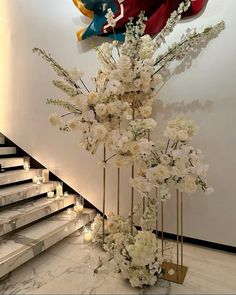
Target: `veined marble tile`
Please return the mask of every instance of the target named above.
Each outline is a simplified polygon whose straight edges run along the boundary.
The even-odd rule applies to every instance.
[[[3,168],[10,168],[19,166],[23,166],[24,164],[24,158],[20,157],[15,157],[13,158],[0,158],[0,164],[2,167]]]
[[[114,277],[112,265],[105,266],[98,275],[94,276],[93,271],[92,259],[97,261],[102,251],[94,245],[86,244],[82,243],[81,231],[77,231],[34,259],[31,260],[13,272],[10,277],[3,282],[0,282],[0,293],[7,295],[8,294],[236,294],[236,255],[219,251],[192,245],[184,244],[184,264],[189,267],[186,279],[183,285],[180,285],[160,280],[157,286],[145,289],[135,289],[131,288],[128,282],[122,280],[118,275]],[[91,259],[88,259],[89,251]],[[76,258],[80,256],[80,260]]]
[[[75,265],[71,265],[65,272],[41,287],[31,291],[33,295],[34,294],[168,294],[170,283],[161,281],[153,288],[146,288],[142,289],[136,288],[132,288],[128,282],[121,279],[117,279],[106,274],[94,275],[92,270],[84,266]]]
[[[46,220],[41,221],[27,228],[20,231],[4,240],[0,241],[0,277],[2,277],[6,274],[10,272],[30,259],[36,256],[45,250],[72,233],[73,232],[82,227],[93,219],[95,215],[95,210],[91,209],[85,209],[83,213],[78,216],[75,214],[68,214],[67,211],[61,213],[51,217]]]
[[[0,188],[0,207],[33,197],[39,195],[55,190],[57,185],[58,185],[58,182],[54,181],[55,182],[51,182],[44,184],[42,184],[38,185],[31,182],[23,184],[15,185],[10,187],[4,188]]]
[[[69,206],[75,203],[75,195],[72,195],[58,199],[54,198],[49,200],[46,196],[39,199],[28,202],[22,205],[19,205],[12,208],[6,209],[0,209],[0,236],[17,229],[36,220],[38,220],[44,217],[53,213]]]
[[[184,244],[184,265],[188,266],[188,272],[185,280],[183,285],[173,284],[171,291],[172,294],[236,294],[236,255],[229,253],[198,246],[194,246],[189,244]]]
[[[32,179],[36,176],[41,176],[42,174],[42,169],[30,169],[29,171],[23,170],[19,170],[7,171],[3,173],[0,173],[0,185],[4,185],[22,181]]]
[[[3,155],[16,154],[16,147],[0,147],[0,155]]]

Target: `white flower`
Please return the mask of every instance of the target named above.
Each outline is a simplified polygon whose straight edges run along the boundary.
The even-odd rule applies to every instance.
[[[154,119],[151,118],[145,119],[144,123],[145,121],[145,127],[150,130],[155,128],[157,124],[157,123]]]
[[[95,107],[96,114],[99,116],[102,116],[106,114],[107,112],[107,108],[105,104],[101,103],[99,105],[98,103]]]
[[[123,156],[119,155],[121,156],[116,156],[115,160],[114,161],[115,166],[119,168],[122,168],[120,167],[131,165],[132,161],[132,158],[128,156]]]
[[[167,126],[165,131],[164,132],[164,136],[169,139],[173,141],[177,141],[178,136],[177,135],[177,130],[175,128],[171,128]]]
[[[145,35],[140,38],[141,42],[141,47],[139,53],[141,59],[143,59],[143,60],[152,58],[154,54],[154,43],[152,39],[149,35]]]
[[[142,117],[146,118],[150,116],[152,112],[152,107],[150,106],[143,106],[139,108],[140,113]]]
[[[163,181],[171,176],[170,170],[169,170],[168,166],[167,166],[160,164],[155,167],[151,168],[148,169],[146,173],[148,179],[150,179],[150,181],[156,181],[163,182]]]
[[[88,103],[92,105],[94,105],[98,102],[99,98],[99,96],[97,92],[93,91],[91,91],[88,95]]]
[[[173,269],[169,269],[168,272],[169,275],[171,276],[175,274],[175,270]]]
[[[101,56],[105,55],[108,59],[112,54],[113,46],[109,42],[105,42],[100,46],[99,47],[97,53],[98,57],[102,62],[103,60],[103,58]]]
[[[154,262],[155,260],[157,249],[157,243],[156,236],[152,233],[148,231],[139,231],[137,235],[135,237],[135,242],[133,245],[129,245],[128,244],[127,249],[132,260],[132,264],[143,267],[150,264]]]
[[[69,71],[69,74],[72,79],[76,81],[81,79],[82,75],[83,77],[83,72],[78,69],[76,67],[74,68],[73,69]]]
[[[178,140],[183,141],[187,141],[189,138],[188,132],[185,130],[181,130],[177,132],[177,136]]]
[[[159,188],[160,195],[162,203],[163,202],[164,202],[172,197],[171,196],[169,189],[166,185],[161,185]]]
[[[115,27],[116,25],[116,20],[114,19],[114,15],[111,9],[110,8],[107,10],[107,14],[105,16],[109,25],[112,27]]]
[[[114,80],[109,80],[106,86],[106,88],[104,92],[105,95],[108,96],[122,94],[124,91],[123,86],[119,81],[112,79]]]
[[[129,150],[132,155],[138,155],[138,154],[140,150],[140,148],[138,142],[132,141],[133,142],[128,142],[126,145],[127,150]]]
[[[81,110],[86,110],[88,107],[88,99],[86,95],[81,94],[79,95],[78,95],[74,97],[72,97],[70,101],[77,107]]]
[[[117,114],[116,115],[118,114],[120,110],[119,111],[118,103],[116,102],[110,102],[107,106],[107,110],[109,114],[113,115]]]
[[[95,119],[95,114],[93,110],[90,110],[83,112],[83,118],[87,121],[93,122]]]
[[[148,140],[149,139],[142,138],[144,139],[142,139],[138,142],[140,150],[140,153],[143,154],[148,154],[150,153],[152,149],[154,144],[153,142]]]
[[[49,117],[49,122],[54,126],[59,125],[59,126],[63,124],[63,120],[62,120],[61,116],[60,116],[57,114],[51,114]]]
[[[102,141],[106,136],[107,134],[107,129],[103,126],[105,125],[99,124],[93,124],[91,127],[90,132],[91,130],[91,135],[94,140]]]
[[[148,182],[148,181],[145,177],[139,176],[138,177],[134,177],[136,178],[130,180],[131,185],[135,187],[136,189],[142,193],[147,193],[151,191],[152,189],[152,184]]]
[[[182,190],[187,193],[191,193],[196,192],[197,188],[196,181],[195,177],[194,177],[190,175],[186,175],[183,180],[182,184],[181,185],[181,190]]]
[[[186,141],[190,140],[193,136],[197,134],[198,130],[198,128],[194,122],[190,120],[187,120],[182,117],[177,117],[177,118],[173,120],[168,122],[164,135],[168,138],[174,141]]]

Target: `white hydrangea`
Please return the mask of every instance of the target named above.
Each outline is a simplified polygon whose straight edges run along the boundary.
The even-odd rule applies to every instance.
[[[131,245],[127,246],[127,249],[132,260],[132,264],[139,267],[139,266],[143,267],[152,263],[155,261],[157,250],[157,241],[156,236],[152,233],[148,231],[139,231],[137,235],[135,237],[135,241],[133,245]]]

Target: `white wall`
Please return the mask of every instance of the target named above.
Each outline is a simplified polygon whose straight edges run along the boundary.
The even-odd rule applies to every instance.
[[[47,120],[48,114],[56,109],[45,104],[45,99],[62,95],[51,86],[50,80],[55,77],[47,65],[31,52],[32,47],[38,46],[52,53],[58,61],[68,68],[77,66],[87,72],[86,82],[91,86],[90,77],[96,70],[97,64],[94,52],[90,48],[90,40],[78,44],[74,33],[87,21],[78,12],[71,1],[59,0],[0,0],[0,9],[0,129],[3,133],[83,195],[96,206],[101,209],[102,188],[102,174],[96,163],[98,158],[83,151],[76,143],[78,136],[74,134],[64,134],[49,126]],[[159,94],[161,102],[157,104],[156,115],[161,128],[166,121],[180,112],[195,120],[201,129],[194,143],[205,151],[207,162],[211,165],[209,180],[216,190],[213,196],[206,196],[199,192],[193,196],[185,198],[185,235],[205,240],[236,246],[235,217],[236,200],[235,196],[236,190],[235,172],[236,162],[235,152],[236,142],[235,130],[236,118],[235,88],[236,66],[235,16],[236,0],[209,0],[208,6],[200,18],[179,24],[173,39],[185,28],[189,25],[201,28],[208,24],[214,24],[223,18],[226,22],[226,30],[204,50],[185,73],[173,76]],[[115,171],[110,171],[107,201],[107,210],[115,210]],[[167,205],[165,220],[166,231],[174,232],[175,203],[174,197]],[[122,211],[124,215],[129,209],[129,190],[126,170],[122,177],[124,186],[122,190],[123,202]]]

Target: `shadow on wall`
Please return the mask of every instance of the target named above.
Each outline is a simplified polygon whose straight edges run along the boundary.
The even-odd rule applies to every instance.
[[[178,113],[186,113],[190,111],[195,112],[200,110],[204,111],[208,111],[208,112],[212,110],[213,102],[209,101],[209,100],[202,104],[199,100],[195,100],[190,103],[186,103],[185,101],[180,101],[172,103],[167,104],[160,100],[158,100],[154,111],[154,115],[157,116],[157,114],[161,114],[163,118],[167,120],[171,118]]]

